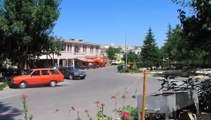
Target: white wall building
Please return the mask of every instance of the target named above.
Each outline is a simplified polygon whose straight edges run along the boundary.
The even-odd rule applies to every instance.
[[[41,58],[39,59],[44,60],[48,59],[46,60],[53,59],[57,61],[55,62],[57,66],[71,66],[69,65],[75,66],[77,63],[77,61],[82,61],[87,59],[99,57],[101,52],[100,51],[100,45],[98,44],[86,42],[85,42],[81,40],[71,39],[69,40],[64,40],[64,45],[60,54],[62,55],[43,55],[39,57]]]

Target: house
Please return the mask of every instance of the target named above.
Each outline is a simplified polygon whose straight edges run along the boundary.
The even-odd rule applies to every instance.
[[[60,53],[60,55],[43,55],[39,57],[43,64],[54,64],[54,66],[79,66],[85,61],[89,61],[87,60],[92,59],[100,57],[100,53],[101,53],[100,49],[100,45],[98,44],[93,43],[85,42],[82,40],[72,39],[68,39],[70,40],[64,40],[64,44]]]

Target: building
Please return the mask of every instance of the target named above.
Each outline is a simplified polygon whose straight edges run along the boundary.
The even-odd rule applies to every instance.
[[[79,66],[81,65],[83,61],[87,61],[87,60],[96,58],[100,57],[100,53],[101,53],[100,49],[100,45],[98,44],[86,42],[82,41],[84,40],[71,39],[69,40],[64,40],[64,44],[61,51],[60,55],[44,55],[40,56],[40,59],[46,64],[47,61],[47,64],[52,64],[53,61],[54,65],[55,66]]]

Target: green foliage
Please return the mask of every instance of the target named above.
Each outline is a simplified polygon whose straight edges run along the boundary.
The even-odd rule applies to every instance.
[[[0,90],[3,90],[7,85],[6,81],[5,83],[4,81],[1,85],[0,83]]]
[[[109,59],[111,60],[115,60],[116,58],[116,54],[122,52],[122,49],[120,48],[115,48],[111,46],[109,46],[109,47],[106,51],[107,54]]]
[[[4,57],[10,59],[15,65],[15,63],[19,63],[19,67],[23,67],[27,61],[27,60],[31,58],[36,58],[34,57],[39,56],[44,52],[48,51],[50,47],[51,40],[48,35],[50,35],[56,20],[58,19],[59,15],[59,11],[58,7],[59,5],[59,1],[57,0],[5,0],[1,3],[0,10],[0,29],[1,37],[0,48],[4,55]]]
[[[102,113],[102,111],[99,111],[97,114],[97,120],[112,120],[112,117],[108,117],[108,116]]]
[[[189,58],[190,57],[186,57],[183,55],[187,54],[187,51],[185,45],[186,45],[183,38],[182,37],[182,31],[180,26],[178,25],[177,24],[176,28],[173,29],[169,27],[169,30],[168,30],[166,43],[164,45],[162,49],[163,49],[163,60],[169,64],[174,64],[176,61],[177,63],[185,60]]]
[[[143,63],[144,67],[148,67],[152,68],[152,66],[158,66],[159,64],[160,59],[158,58],[160,58],[159,55],[159,49],[156,44],[155,41],[154,36],[152,32],[152,30],[153,29],[149,28],[148,32],[145,38],[141,53],[140,56],[141,54],[141,62]]]
[[[130,114],[130,120],[138,120],[138,108],[135,108],[131,106],[127,105],[128,106],[124,106],[123,109],[125,111],[129,112]],[[123,119],[122,117],[121,119]]]
[[[131,67],[133,68],[129,69],[129,72],[132,73],[139,73],[140,72],[139,68],[135,67]]]
[[[109,59],[112,60],[116,59],[115,58],[116,50],[115,48],[110,46],[106,51]]]
[[[117,67],[118,72],[122,73],[125,72],[123,73],[128,72],[129,72],[129,69],[124,65],[126,64],[119,64]]]
[[[64,46],[64,41],[61,40],[57,38],[53,37],[51,37],[50,46],[49,47],[48,54],[53,54],[60,55],[60,53],[62,50],[63,44]]]
[[[97,120],[112,120],[112,117],[108,117],[108,116],[104,114],[104,108],[105,104],[101,104],[101,105],[98,111],[97,116]]]
[[[119,64],[117,67],[118,72],[122,72],[124,67],[123,64]]]
[[[184,49],[180,51],[185,52],[184,57],[186,57],[182,59],[185,59],[184,63],[187,64],[193,64],[191,65],[198,64],[202,64],[200,65],[206,64],[210,64],[211,62],[210,63],[211,58],[209,57],[211,53],[211,11],[211,4],[210,0],[192,0],[187,2],[180,0],[172,0],[174,3],[179,4],[184,7],[188,7],[190,9],[179,9],[179,15],[182,27],[182,31],[183,35],[181,36],[183,40],[182,40],[184,44]],[[188,13],[190,14],[186,14],[187,10],[191,10],[191,14],[189,11]]]
[[[139,60],[140,62],[139,57],[135,52],[131,51],[130,51],[128,52],[127,53],[127,58],[128,63],[137,63]],[[126,55],[124,53],[123,60],[125,60],[126,59]]]

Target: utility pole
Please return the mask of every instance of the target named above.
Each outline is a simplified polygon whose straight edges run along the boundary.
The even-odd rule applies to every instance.
[[[144,77],[143,90],[142,104],[142,111],[141,116],[141,120],[145,120],[145,113],[146,99],[146,93],[147,87],[146,89],[147,85],[147,76],[146,78],[147,73],[145,69],[144,71]]]
[[[126,31],[125,34],[125,66],[127,70],[127,51],[126,38]]]

